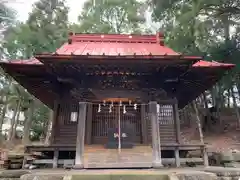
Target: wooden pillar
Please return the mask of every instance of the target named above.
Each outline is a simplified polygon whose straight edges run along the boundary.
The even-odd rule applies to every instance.
[[[180,157],[179,150],[179,146],[176,146],[174,153],[175,153],[175,161],[176,167],[180,167],[181,163],[180,162]]]
[[[53,144],[55,140],[56,133],[57,123],[59,111],[59,100],[55,100],[54,102],[53,113],[53,117],[52,126],[51,135],[50,144]]]
[[[205,144],[202,148],[202,152],[203,156],[204,166],[207,167],[209,166],[209,162],[208,158],[207,149],[205,146]]]
[[[181,142],[180,141],[181,134],[180,133],[180,123],[179,114],[177,100],[175,103],[174,101],[173,108],[174,120],[176,139],[177,147],[175,149],[175,159],[176,167],[180,167],[180,162],[179,149],[178,144],[179,146]]]
[[[161,154],[160,139],[160,135],[158,119],[157,110],[157,102],[154,101],[149,103],[149,112],[150,118],[152,129],[152,141],[153,159],[153,168],[161,168],[162,166]]]
[[[141,123],[142,139],[142,143],[144,144],[148,144],[148,128],[146,118],[146,105],[141,105]]]
[[[59,151],[60,150],[56,149],[54,151],[53,164],[53,168],[57,168],[58,167],[58,163]]]
[[[79,102],[79,109],[78,118],[77,133],[76,150],[75,163],[74,168],[77,169],[83,169],[84,167],[83,157],[84,149],[85,130],[86,114],[86,109],[87,103],[85,102]]]
[[[92,106],[93,106],[92,104],[88,104],[87,107],[87,115],[86,119],[87,117],[86,124],[86,144],[90,145],[92,142],[92,125],[93,111]]]

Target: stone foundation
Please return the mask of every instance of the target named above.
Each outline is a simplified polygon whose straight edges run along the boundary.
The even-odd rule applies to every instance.
[[[10,170],[5,170],[0,173],[0,180],[96,180],[94,179],[101,180],[113,180],[111,179],[122,180],[156,180],[238,180],[240,177],[240,169],[236,168],[209,167],[209,168],[196,168],[190,169],[191,168],[172,169],[163,169],[155,170],[151,169],[133,170],[130,169],[126,170],[81,170],[72,170],[68,171],[59,169],[57,170],[48,170],[50,169],[42,170],[36,170],[28,171],[18,170],[14,171]]]

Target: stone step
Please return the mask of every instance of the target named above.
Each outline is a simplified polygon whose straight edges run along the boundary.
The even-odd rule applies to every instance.
[[[106,166],[110,164],[116,164],[133,163],[137,164],[138,163],[150,163],[152,160],[152,150],[150,146],[135,146],[134,148],[130,149],[121,149],[121,151],[118,151],[118,149],[104,149],[104,148],[100,146],[96,147],[89,147],[91,148],[86,147],[84,151],[84,164],[88,166],[89,165],[96,165],[105,164]]]

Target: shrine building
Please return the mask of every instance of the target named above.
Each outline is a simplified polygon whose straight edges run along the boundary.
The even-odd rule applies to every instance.
[[[208,162],[205,145],[201,143],[197,144],[189,144],[183,141],[181,134],[181,123],[179,117],[179,110],[195,99],[205,91],[210,88],[228,71],[232,69],[235,65],[204,61],[201,57],[189,56],[176,52],[164,45],[164,35],[160,33],[153,35],[131,35],[109,34],[76,34],[70,33],[68,41],[54,52],[41,54],[37,54],[29,60],[14,60],[0,63],[3,70],[11,76],[30,93],[54,111],[52,126],[51,143],[47,145],[26,145],[26,153],[37,151],[45,154],[47,158],[36,160],[36,163],[50,164],[54,168],[72,164],[73,168],[142,168],[149,167],[158,168],[170,164],[178,167],[190,160],[202,163],[207,166]],[[201,149],[202,155],[197,158],[187,158],[185,152]]]

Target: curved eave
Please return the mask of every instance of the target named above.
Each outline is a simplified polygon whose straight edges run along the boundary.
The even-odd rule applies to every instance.
[[[35,61],[26,61],[0,62],[0,66],[4,69],[4,71],[10,75],[33,95],[49,107],[53,107],[53,103],[56,98],[57,94],[53,89],[57,89],[52,86],[52,83],[45,83],[50,80],[52,75],[47,72],[46,67],[38,61],[34,60]],[[182,108],[191,101],[193,100],[206,90],[210,88],[228,71],[232,69],[236,65],[230,64],[226,64],[214,62],[199,61],[198,63],[194,64],[192,68],[191,68],[180,77],[180,82],[176,86],[176,91],[175,93],[178,99],[180,108]],[[66,57],[63,59],[66,60]]]
[[[232,69],[232,68],[236,66],[232,64],[224,64],[226,65],[216,66],[195,66],[190,69],[182,78],[181,76],[181,82],[177,87],[176,95],[178,99],[179,103],[179,107],[182,108],[195,99],[205,91],[212,88],[228,71]]]
[[[235,64],[226,63],[222,63],[215,61],[207,61],[201,60],[197,62],[193,65],[193,67],[198,68],[198,67],[203,68],[215,68],[226,69],[230,69],[236,66],[235,65]]]
[[[162,63],[167,65],[168,64],[184,63],[193,64],[202,59],[201,57],[188,56],[176,55],[125,55],[127,56],[119,55],[76,55],[72,54],[70,55],[50,54],[41,54],[34,57],[44,64],[49,63],[84,63],[114,63],[119,62],[128,64],[133,63],[155,63],[160,64]]]
[[[53,88],[49,82],[48,74],[44,66],[40,64],[24,64],[12,63],[0,62],[0,65],[4,71],[12,77],[22,86],[30,93],[42,102],[51,108],[53,107],[53,103],[57,93],[53,91]]]

